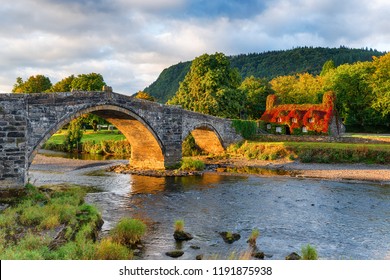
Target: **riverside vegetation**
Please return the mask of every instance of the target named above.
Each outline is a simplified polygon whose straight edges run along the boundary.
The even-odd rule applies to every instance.
[[[11,203],[13,204],[0,213],[0,259],[36,260],[41,259],[70,259],[74,260],[101,259],[132,259],[134,246],[139,243],[147,227],[140,220],[122,219],[106,238],[99,240],[98,234],[103,222],[100,214],[95,207],[84,203],[85,189],[74,186],[57,186],[37,188],[29,184],[25,186],[24,194]]]

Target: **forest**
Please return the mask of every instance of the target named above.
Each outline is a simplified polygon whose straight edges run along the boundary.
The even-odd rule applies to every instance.
[[[342,46],[338,48],[306,47],[301,47],[283,51],[271,51],[260,53],[243,54],[232,56],[227,56],[230,62],[231,68],[237,68],[243,80],[244,78],[252,76],[258,78],[263,78],[270,80],[278,76],[291,75],[299,73],[308,73],[314,75],[319,75],[326,60],[333,60],[335,67],[347,63],[351,64],[360,61],[372,61],[372,56],[381,56],[386,53],[370,49],[350,49]],[[160,102],[164,103],[174,96],[179,87],[179,83],[183,81],[190,68],[192,60],[187,62],[181,62],[175,65],[169,67],[162,71],[157,80],[143,90],[150,94]]]

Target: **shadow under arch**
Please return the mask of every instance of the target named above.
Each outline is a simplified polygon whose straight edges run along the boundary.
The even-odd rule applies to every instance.
[[[191,133],[194,138],[196,144],[204,151],[211,154],[217,154],[223,152],[224,150],[223,142],[221,137],[217,130],[211,125],[207,123],[202,123],[197,125],[190,131],[188,133],[183,139],[184,140]]]
[[[116,127],[120,131],[121,131],[131,145],[131,154],[130,163],[132,167],[141,168],[164,169],[164,147],[161,141],[155,132],[147,122],[130,110],[114,105],[99,105],[89,107],[65,116],[51,127],[32,150],[29,155],[29,159],[28,166],[30,166],[34,157],[38,150],[49,138],[66,124],[75,119],[85,114],[92,113],[105,119]]]

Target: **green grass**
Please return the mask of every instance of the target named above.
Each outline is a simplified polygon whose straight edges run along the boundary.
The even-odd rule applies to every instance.
[[[315,248],[309,244],[305,245],[307,246],[303,246],[301,250],[302,254],[302,260],[318,260],[318,254]]]
[[[92,130],[88,130],[83,133],[83,136],[81,140],[82,143],[89,141],[95,141],[95,143],[100,143],[101,141],[112,140],[124,140],[126,139],[124,135],[122,134],[118,134],[118,130],[110,131],[99,131],[95,132]],[[66,130],[62,130],[57,133],[52,135],[47,142],[48,143],[60,144],[64,143],[65,140]]]
[[[176,220],[174,224],[174,227],[175,231],[179,231],[180,232],[184,231],[184,224],[185,226],[184,220]]]
[[[141,241],[141,239],[144,235],[146,231],[146,225],[142,221],[135,219],[126,218],[122,218],[115,227],[111,230],[110,234],[112,238],[112,240],[118,243],[123,245],[127,245],[131,246],[136,244]]]
[[[386,164],[390,163],[390,144],[364,144],[342,143],[307,142],[272,142],[246,141],[241,143],[232,145],[228,149],[229,156],[242,156],[248,159],[270,160],[283,159],[288,159],[293,160],[298,159],[302,162],[329,163],[365,163]]]
[[[189,171],[201,171],[205,169],[205,165],[203,161],[190,158],[183,158],[180,170]]]

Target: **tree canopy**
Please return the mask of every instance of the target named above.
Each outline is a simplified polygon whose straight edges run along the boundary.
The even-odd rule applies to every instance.
[[[195,58],[191,65],[190,70],[185,77],[183,82],[180,83],[179,89],[174,97],[167,104],[181,105],[184,109],[186,109],[212,115],[224,117],[235,118],[239,117],[244,105],[242,93],[238,90],[241,80],[240,76],[237,70],[231,68],[230,63],[226,56],[220,52],[213,55],[205,54],[199,57]]]
[[[71,88],[74,90],[95,91],[101,91],[102,87],[106,85],[106,83],[105,83],[102,75],[97,73],[92,73],[88,74],[81,74],[74,78],[71,83]]]
[[[24,80],[20,77],[17,78],[12,90],[13,93],[39,93],[47,91],[52,87],[52,84],[49,78],[43,75],[37,75],[35,76],[30,76],[27,81],[22,81]]]

